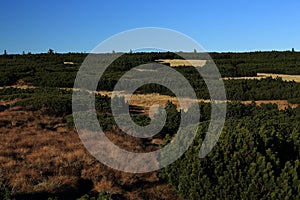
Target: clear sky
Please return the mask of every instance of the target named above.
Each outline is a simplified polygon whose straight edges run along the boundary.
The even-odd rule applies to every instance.
[[[272,50],[289,50],[293,48],[300,51],[300,0],[294,0],[212,0],[192,0],[188,1],[164,0],[91,0],[87,1],[77,0],[1,0],[0,13],[0,54],[5,49],[10,53],[20,53],[29,51],[33,53],[44,52],[51,48],[58,52],[89,52],[102,41],[115,34],[130,29],[144,27],[159,27],[173,29],[192,37],[208,51],[239,51]]]

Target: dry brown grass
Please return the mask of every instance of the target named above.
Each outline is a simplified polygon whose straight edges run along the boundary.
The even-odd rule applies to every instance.
[[[298,104],[292,104],[290,103],[286,100],[258,100],[254,102],[258,105],[259,105],[271,103],[272,104],[276,104],[278,107],[278,109],[283,110],[289,108],[287,107],[295,108],[299,106]],[[253,102],[251,101],[242,101],[242,103],[246,104],[250,104]]]
[[[294,81],[299,83],[300,81],[300,75],[293,75],[279,74],[263,73],[258,73],[257,76],[260,77],[267,77],[271,76],[273,78],[280,77],[283,79],[281,80],[288,81]]]
[[[116,97],[117,96],[124,96],[126,102],[127,100],[130,105],[140,106],[138,107],[143,107],[144,109],[145,114],[149,114],[149,110],[151,106],[157,105],[166,106],[167,102],[170,101],[177,106],[178,110],[183,109],[183,110],[187,110],[191,105],[191,104],[195,103],[195,100],[194,100],[187,98],[182,98],[183,102],[184,101],[183,105],[180,105],[178,98],[169,96],[167,95],[161,95],[157,93],[147,94],[136,94],[130,95],[125,93],[121,91],[122,92],[115,92]],[[112,97],[113,96],[112,92],[102,91],[101,91],[97,93],[101,95]],[[196,101],[200,102],[210,102],[210,100],[199,99]]]
[[[168,101],[170,101],[177,106],[178,110],[182,109],[182,107],[185,111],[194,101],[187,101],[188,103],[182,106],[179,103],[177,98],[165,95],[161,95],[156,93],[150,94],[133,94],[131,97],[130,95],[120,92],[118,93],[124,95],[126,100],[132,105],[143,107],[144,109],[145,114],[149,114],[149,110],[150,106],[157,104],[164,106],[165,106]],[[284,109],[289,108],[287,107],[295,108],[299,106],[299,104],[292,104],[290,103],[286,100],[259,100],[255,101],[257,105],[272,103],[273,104],[277,104],[279,109],[283,110]],[[112,92],[98,92],[102,95],[106,95],[110,97],[112,96]],[[242,103],[246,104],[250,104],[253,102],[250,100],[246,101],[239,101]],[[198,102],[203,102],[207,103],[211,101],[209,100],[199,99]],[[232,102],[229,99],[228,102]]]
[[[181,59],[160,59],[156,60],[156,61],[163,64],[166,63],[170,64],[171,67],[186,66],[190,66],[201,67],[205,66],[205,65],[207,61],[208,60],[193,60],[185,59],[187,60]]]
[[[282,78],[282,80],[287,81],[294,81],[298,83],[300,82],[300,75],[292,75],[280,74],[264,73],[257,73],[257,76],[249,77],[227,77],[223,78],[223,80],[236,79],[255,79],[259,80],[267,77],[277,78],[278,77]]]
[[[25,82],[21,79],[17,81],[15,85],[9,86],[4,86],[7,88],[15,88],[26,89],[31,88],[35,88],[37,87],[33,86],[32,85]],[[5,87],[1,86],[0,89],[2,89]]]
[[[64,123],[62,118],[49,116],[41,112],[23,111],[19,109],[9,109],[0,113],[0,121],[7,121],[0,126],[0,171],[5,181],[15,194],[26,193],[43,192],[47,191],[52,193],[63,192],[67,188],[71,188],[74,192],[80,188],[79,180],[83,179],[92,181],[94,191],[106,191],[112,193],[120,193],[124,198],[131,199],[140,199],[148,196],[155,199],[171,199],[178,198],[173,190],[167,184],[159,182],[156,172],[144,174],[129,174],[116,171],[96,161],[84,148],[75,130],[69,130],[63,127]],[[143,140],[133,138],[115,129],[107,134],[108,138],[124,149],[136,152],[152,151],[158,148],[154,141],[152,146],[146,146]],[[178,105],[178,100],[174,97],[156,94],[136,94],[128,101],[132,104],[148,108],[154,104],[158,104],[165,105],[168,100]],[[264,101],[257,101],[258,106],[264,103],[276,103],[280,109],[285,109],[287,106],[296,107],[297,105],[288,104],[287,100],[268,100]],[[100,94],[111,96],[112,92],[100,92]],[[251,103],[251,101],[242,101],[246,104]],[[8,104],[11,102],[4,102]]]
[[[82,186],[79,180],[87,180],[91,182],[93,191],[105,191],[111,193],[117,193],[126,199],[139,199],[141,193],[159,200],[161,195],[170,199],[178,198],[174,190],[166,184],[160,182],[157,176],[157,172],[142,174],[135,174],[123,173],[112,169],[102,164],[93,158],[84,148],[75,130],[67,130],[58,132],[54,127],[58,124],[64,124],[63,119],[48,116],[40,111],[36,112],[9,109],[0,113],[0,121],[8,121],[11,123],[0,126],[0,172],[5,182],[15,195],[26,193],[60,193],[69,192],[73,193],[79,191]],[[158,147],[154,146],[156,145],[145,148],[141,140],[135,140],[129,136],[115,130],[106,134],[111,140],[122,148],[137,152],[144,151],[150,151]],[[19,121],[23,123],[13,123],[13,121]],[[156,192],[150,188],[155,188]],[[46,127],[52,127],[51,129]]]

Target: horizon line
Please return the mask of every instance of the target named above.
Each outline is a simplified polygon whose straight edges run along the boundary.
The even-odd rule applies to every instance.
[[[292,48],[293,49],[279,50],[274,50],[276,49],[270,50],[255,50],[235,51],[195,51],[197,52],[193,51],[135,51],[130,50],[126,52],[119,51],[115,51],[113,50],[109,52],[102,52],[94,53],[96,52],[76,51],[60,51],[62,52],[55,51],[52,53],[57,54],[93,54],[91,53],[100,54],[112,54],[117,53],[128,54],[133,53],[131,54],[146,53],[165,53],[169,52],[174,53],[248,53],[267,52],[300,52],[299,50]],[[47,54],[50,52],[36,52],[26,51],[28,52],[23,51],[22,53],[15,53],[17,52],[10,53],[5,49],[4,49],[2,54],[0,54],[1,55],[26,55],[33,54],[31,55],[43,54]],[[51,49],[50,47],[49,51]]]

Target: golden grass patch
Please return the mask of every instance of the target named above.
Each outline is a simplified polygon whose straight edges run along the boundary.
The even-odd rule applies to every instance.
[[[186,59],[187,60],[183,59],[160,59],[156,60],[156,61],[163,64],[169,63],[171,67],[188,66],[202,67],[206,65],[207,60],[198,60],[194,59],[196,60]]]
[[[294,81],[298,83],[300,83],[300,75],[293,75],[281,74],[265,73],[257,73],[257,76],[247,77],[224,77],[223,80],[228,80],[233,79],[237,80],[242,79],[256,79],[258,80],[263,79],[268,77],[272,77],[274,79],[278,77],[282,78],[283,81]]]

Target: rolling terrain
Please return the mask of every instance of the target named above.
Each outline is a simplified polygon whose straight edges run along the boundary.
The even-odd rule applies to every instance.
[[[112,96],[112,91],[117,81],[125,72],[138,65],[145,63],[165,62],[187,78],[196,92],[201,113],[198,132],[194,142],[182,157],[164,169],[150,173],[138,174],[125,173],[112,169],[97,161],[84,147],[74,125],[72,114],[72,89],[77,71],[87,55],[74,53],[66,54],[46,54],[4,55],[0,56],[0,144],[0,198],[17,199],[46,199],[50,198],[67,199],[90,199],[94,197],[106,199],[198,199],[202,197],[206,199],[226,198],[239,199],[243,198],[264,199],[300,198],[299,188],[300,182],[300,106],[300,52],[280,52],[216,53],[210,54],[224,79],[227,98],[227,118],[218,143],[207,157],[199,159],[198,154],[210,120],[211,107],[208,92],[204,81],[189,64],[193,61],[204,70],[210,63],[202,54],[184,53],[190,59],[184,62],[179,55],[171,53],[133,53],[123,55],[113,63],[100,80],[95,95],[95,110],[100,123],[109,139],[121,148],[133,152],[148,152],[158,150],[170,142],[177,132],[181,112],[189,112],[190,106],[179,107],[177,99],[171,91],[159,85],[149,84],[139,88],[131,97],[123,91],[118,92],[125,94],[125,99]],[[144,139],[132,137],[120,130],[113,119],[110,106],[112,100],[120,107],[129,104],[131,117],[139,125],[146,126],[156,115],[149,116],[149,108],[155,104],[159,104],[167,110],[168,118],[162,131],[154,137]]]

